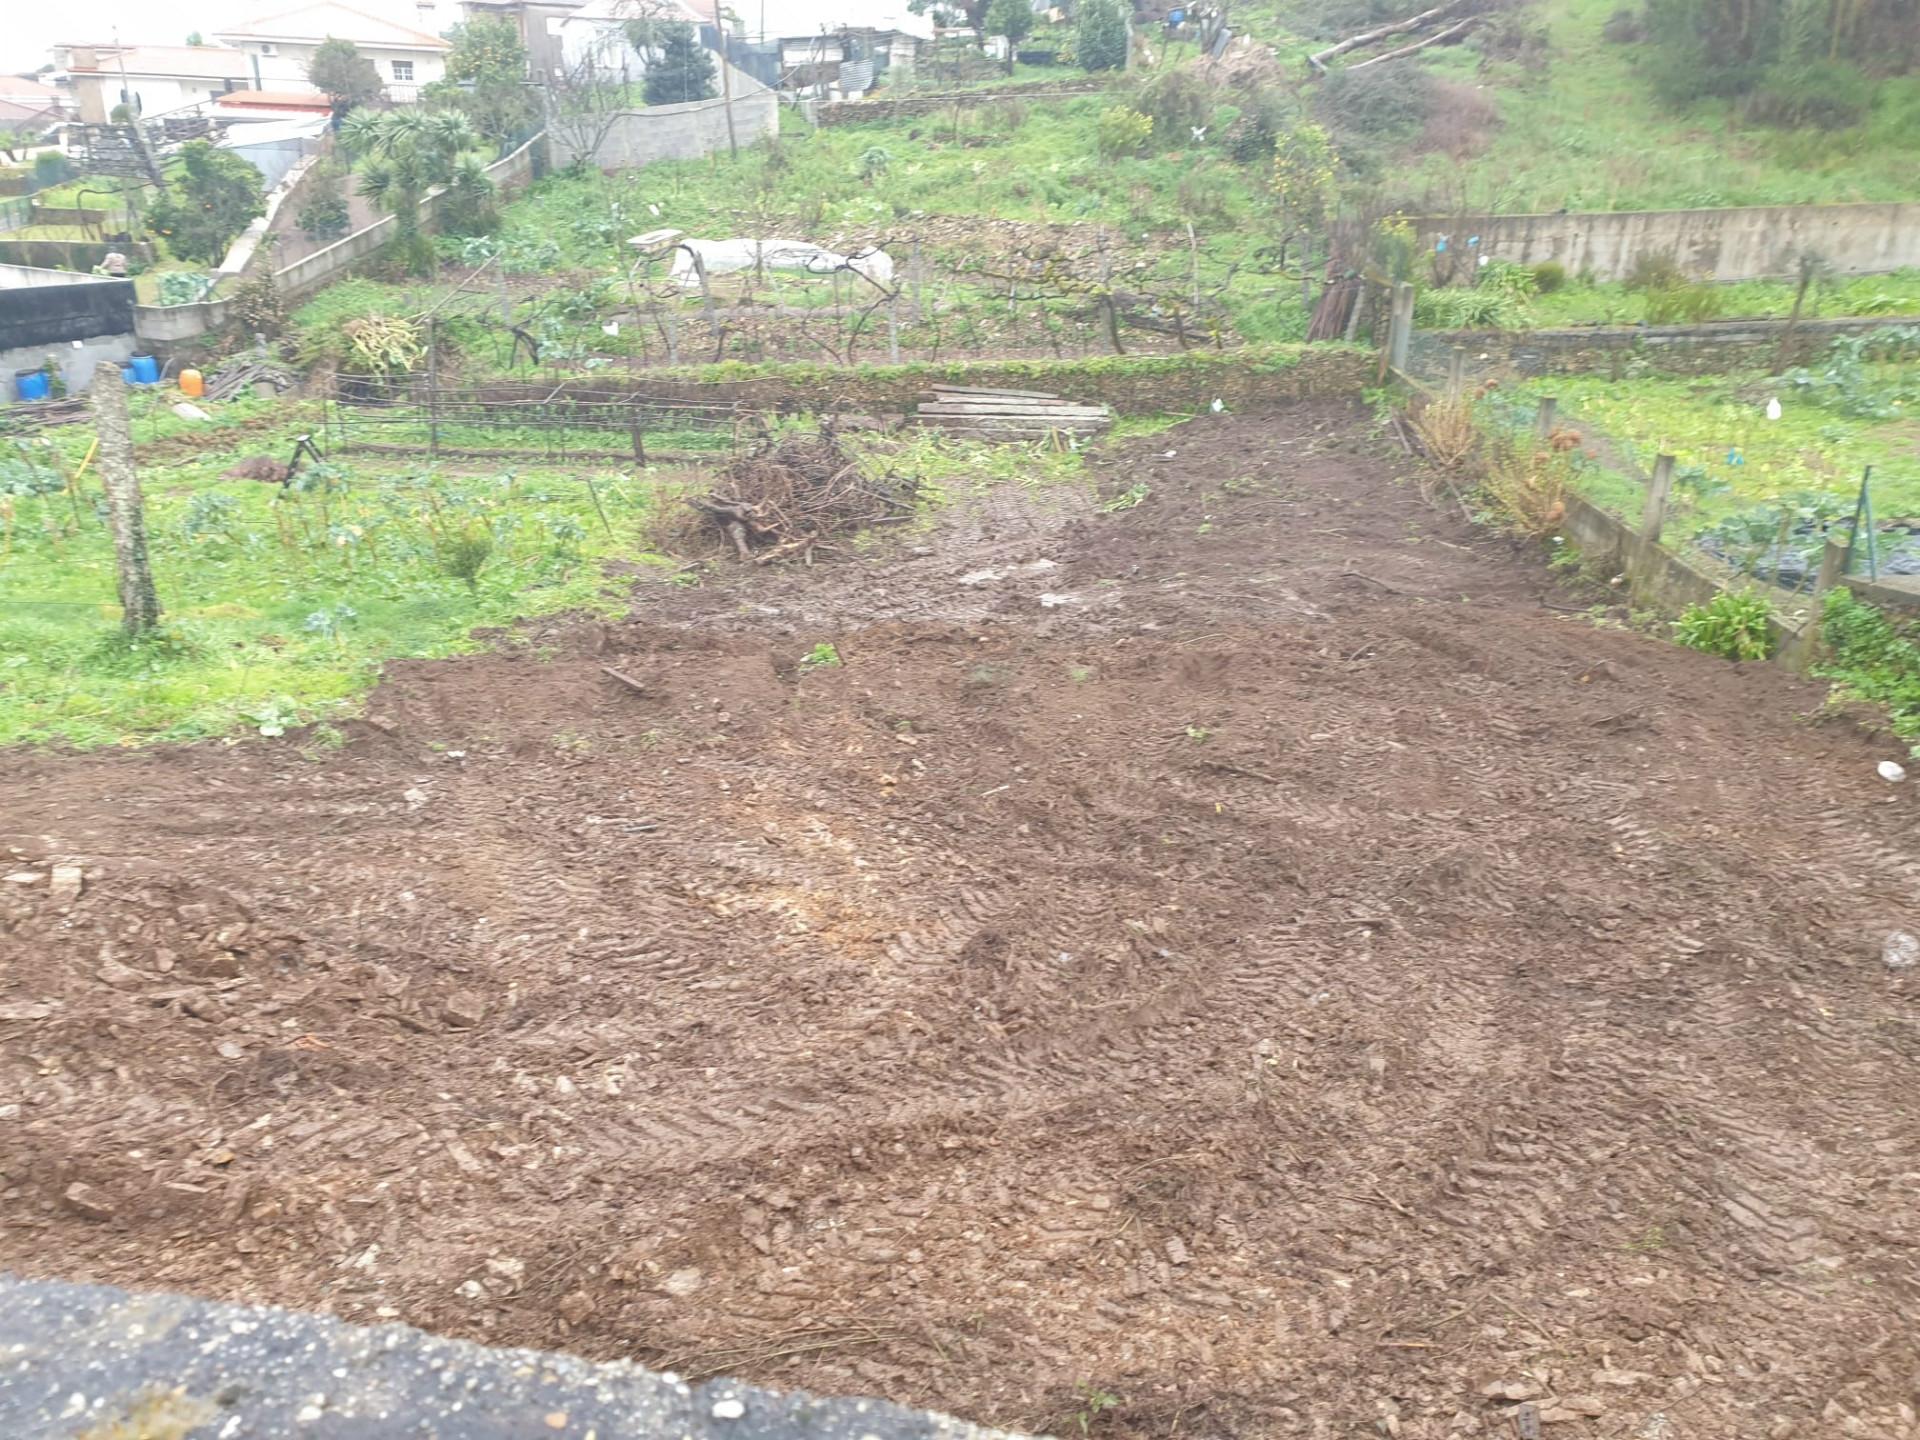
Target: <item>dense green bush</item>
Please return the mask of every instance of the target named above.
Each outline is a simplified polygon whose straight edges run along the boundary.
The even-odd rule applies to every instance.
[[[1773,652],[1773,638],[1769,627],[1770,609],[1765,599],[1754,591],[1722,591],[1706,604],[1689,606],[1674,624],[1676,639],[1688,647],[1735,661],[1763,660]]]
[[[1074,56],[1080,67],[1088,71],[1117,70],[1126,66],[1130,42],[1129,25],[1130,5],[1124,6],[1117,0],[1081,0],[1074,40]]]
[[[1129,107],[1116,106],[1103,111],[1099,119],[1097,131],[1097,148],[1102,157],[1112,159],[1141,153],[1153,133],[1153,122],[1149,117]]]
[[[1535,293],[1544,295],[1558,292],[1566,286],[1568,277],[1565,267],[1557,261],[1546,261],[1535,265],[1532,269]]]
[[[1814,672],[1835,682],[1841,693],[1886,706],[1897,734],[1908,737],[1920,735],[1920,646],[1913,640],[1911,623],[1897,628],[1879,609],[1858,600],[1845,586],[1830,590],[1825,602],[1821,633],[1827,659]]]

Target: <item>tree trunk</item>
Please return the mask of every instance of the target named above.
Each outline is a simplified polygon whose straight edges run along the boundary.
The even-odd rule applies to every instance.
[[[158,625],[160,610],[147,550],[142,496],[135,468],[125,384],[117,362],[101,361],[97,367],[91,390],[91,401],[99,442],[99,467],[107,500],[125,634],[134,639]]]

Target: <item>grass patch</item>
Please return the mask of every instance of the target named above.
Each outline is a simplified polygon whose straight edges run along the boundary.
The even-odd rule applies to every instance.
[[[55,742],[84,746],[198,738],[254,729],[269,734],[341,711],[373,684],[386,659],[445,655],[475,648],[474,628],[507,625],[522,617],[578,608],[617,608],[623,601],[599,562],[609,557],[646,558],[638,536],[652,499],[646,482],[613,475],[600,481],[598,510],[579,475],[549,468],[483,475],[351,461],[292,488],[220,478],[242,447],[218,444],[182,463],[143,466],[150,547],[167,623],[159,635],[128,644],[119,631],[110,542],[94,501],[96,490],[17,498],[0,554],[0,743]],[[41,458],[70,453],[83,427],[71,427]],[[277,453],[285,436],[244,448]],[[138,438],[153,439],[150,419]]]
[[[1533,380],[1487,403],[1510,430],[1530,425],[1536,396],[1557,395],[1564,428],[1578,435],[1576,489],[1618,516],[1637,521],[1644,498],[1642,482],[1622,471],[1621,458],[1648,472],[1660,453],[1676,455],[1676,482],[1666,532],[1676,538],[1691,535],[1762,506],[1782,506],[1824,496],[1835,507],[1849,509],[1866,465],[1873,465],[1875,508],[1882,521],[1920,514],[1920,420],[1850,416],[1837,404],[1840,394],[1804,389],[1760,374],[1699,379],[1643,378],[1619,381],[1583,376]],[[1911,372],[1911,362],[1887,361],[1865,367],[1868,374],[1892,385]],[[1777,396],[1783,403],[1780,420],[1766,419],[1767,401]]]
[[[1620,0],[1537,0],[1524,19],[1545,26],[1552,43],[1547,64],[1536,71],[1506,60],[1485,64],[1472,46],[1435,51],[1428,64],[1436,74],[1467,85],[1486,85],[1498,105],[1501,124],[1486,148],[1462,169],[1446,154],[1417,159],[1406,177],[1409,187],[1443,195],[1465,190],[1469,209],[1500,212],[1645,209],[1903,200],[1914,198],[1912,136],[1920,122],[1920,75],[1879,81],[1867,119],[1855,128],[1835,133],[1744,125],[1728,101],[1704,99],[1679,112],[1661,105],[1644,70],[1648,46],[1610,44],[1601,31]]]
[[[1857,599],[1847,588],[1838,586],[1826,596],[1821,633],[1826,658],[1814,672],[1833,681],[1838,695],[1885,706],[1895,732],[1909,741],[1920,737],[1920,649],[1913,620],[1896,623],[1880,610]]]

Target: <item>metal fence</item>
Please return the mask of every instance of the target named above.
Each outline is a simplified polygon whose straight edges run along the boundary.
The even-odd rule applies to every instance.
[[[382,378],[336,373],[324,421],[328,449],[349,452],[536,459],[550,462],[603,461],[645,464],[652,460],[703,458],[728,454],[765,432],[765,418],[737,403],[688,400],[632,388],[571,382],[554,385],[515,383],[449,386],[431,377]]]

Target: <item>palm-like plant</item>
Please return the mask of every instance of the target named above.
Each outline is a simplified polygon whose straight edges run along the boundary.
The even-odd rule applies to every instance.
[[[420,233],[419,206],[428,191],[440,185],[449,188],[457,214],[478,214],[494,190],[478,152],[479,138],[467,117],[459,112],[402,109],[384,112],[356,111],[341,125],[341,140],[348,153],[359,161],[359,193],[396,218],[398,241],[411,269],[422,269],[430,253]]]

